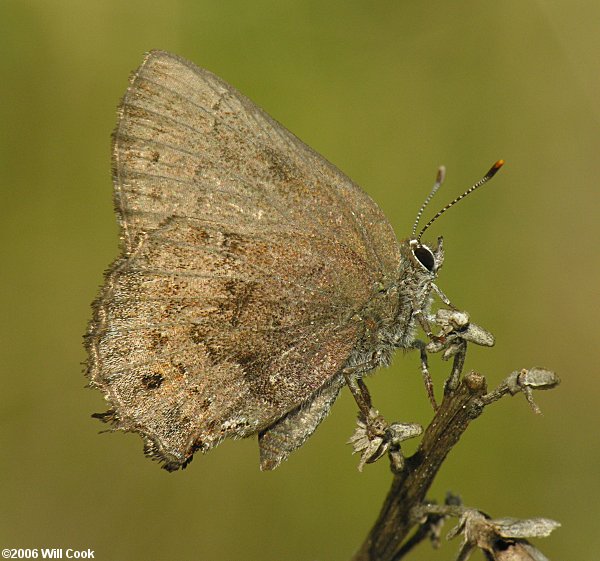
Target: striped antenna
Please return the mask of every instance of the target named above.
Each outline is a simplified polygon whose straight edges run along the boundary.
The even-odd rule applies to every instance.
[[[504,160],[498,160],[482,178],[463,193],[445,206],[422,228],[416,239],[419,243],[423,234],[432,224],[435,221],[446,211],[468,195],[490,180],[499,170],[504,164]],[[413,232],[413,238],[414,236],[414,230]]]
[[[431,191],[424,201],[417,214],[416,219],[413,226],[412,233],[412,238],[415,239],[416,230],[421,217],[425,209],[444,181],[445,180],[446,170],[444,166],[440,166],[438,170],[435,183]]]

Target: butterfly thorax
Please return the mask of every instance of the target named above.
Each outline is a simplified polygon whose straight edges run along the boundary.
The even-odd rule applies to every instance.
[[[432,285],[443,262],[443,251],[440,239],[436,248],[432,250],[428,247],[413,240],[403,240],[401,244],[401,259],[397,277],[375,285],[372,296],[356,317],[363,327],[363,333],[348,360],[345,366],[355,369],[358,375],[362,375],[379,366],[385,366],[390,363],[393,351],[397,348],[410,349],[415,340],[418,316],[429,317],[432,300]]]

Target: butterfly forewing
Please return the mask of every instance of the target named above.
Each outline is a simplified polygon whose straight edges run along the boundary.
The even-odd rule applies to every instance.
[[[147,451],[171,469],[186,463],[195,449],[208,450],[226,436],[245,436],[265,429],[312,396],[341,370],[364,329],[356,319],[378,284],[391,280],[398,271],[399,253],[393,231],[375,204],[343,174],[219,78],[167,53],[151,52],[133,77],[119,111],[119,122],[114,135],[113,166],[116,206],[120,221],[123,253],[108,272],[87,337],[91,381],[104,391],[112,409],[107,416],[118,428],[140,432],[146,442]]]

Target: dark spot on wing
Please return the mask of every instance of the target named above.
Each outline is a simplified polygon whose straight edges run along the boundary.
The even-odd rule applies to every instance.
[[[150,334],[151,345],[153,349],[160,349],[168,344],[168,337],[159,331],[155,331]]]
[[[143,385],[146,389],[156,389],[160,387],[163,381],[163,376],[159,373],[155,373],[153,374],[147,374],[143,376],[141,381]]]

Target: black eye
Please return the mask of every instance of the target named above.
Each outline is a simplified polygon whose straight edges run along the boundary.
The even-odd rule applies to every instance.
[[[429,271],[433,271],[435,263],[434,257],[431,251],[425,247],[419,246],[413,252],[415,256],[422,265]]]

